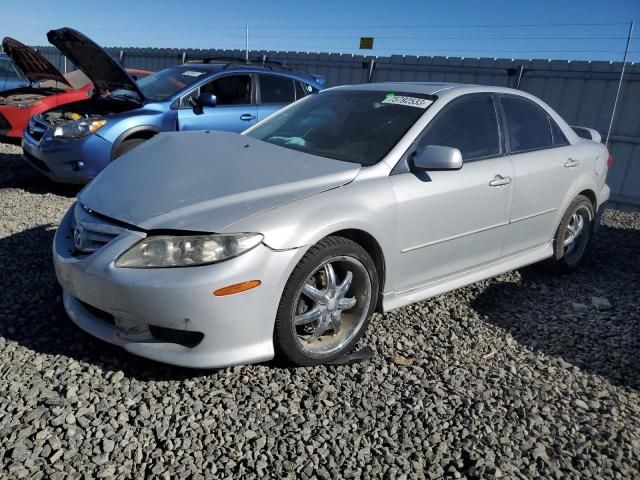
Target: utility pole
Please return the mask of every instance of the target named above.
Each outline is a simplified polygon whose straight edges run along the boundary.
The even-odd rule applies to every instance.
[[[618,102],[620,94],[624,76],[629,46],[632,35],[634,24],[633,20],[630,23],[623,60],[622,68],[617,90],[614,103],[609,126],[605,143],[605,146],[608,146],[609,140],[611,133]]]
[[[249,63],[249,27],[247,24],[245,27],[245,59],[246,63]]]

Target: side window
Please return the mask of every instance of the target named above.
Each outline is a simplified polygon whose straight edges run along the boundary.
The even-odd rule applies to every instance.
[[[553,144],[555,146],[561,146],[568,145],[569,143],[566,137],[560,128],[554,120],[549,116],[549,121],[551,128]]]
[[[431,145],[437,145],[458,148],[461,152],[464,160],[480,158],[499,154],[501,150],[496,112],[492,98],[488,95],[473,95],[455,100],[441,111],[427,126],[420,141],[420,146]]]
[[[260,100],[262,104],[277,103],[289,103],[295,101],[294,82],[292,79],[273,75],[259,75],[260,87]]]
[[[200,91],[214,94],[217,98],[217,105],[239,105],[251,103],[251,75],[232,75],[219,78],[200,87]]]
[[[530,101],[518,98],[505,96],[501,98],[502,105],[504,110],[508,127],[511,149],[514,153],[550,147],[553,146],[553,142],[548,114],[541,108]]]
[[[191,108],[190,98],[197,98],[201,92],[207,92],[216,95],[217,99],[217,105],[221,106],[228,105],[242,105],[251,103],[251,75],[232,75],[219,78],[205,84],[200,87],[193,90],[181,98],[180,107]]]

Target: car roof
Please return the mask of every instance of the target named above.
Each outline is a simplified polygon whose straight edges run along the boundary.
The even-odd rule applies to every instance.
[[[301,71],[289,69],[286,66],[274,65],[267,62],[266,64],[254,63],[245,64],[237,62],[223,62],[222,61],[205,61],[201,62],[195,61],[190,61],[181,65],[178,65],[171,68],[196,68],[200,70],[206,70],[215,73],[222,71],[229,72],[266,73],[275,73],[304,81],[308,83],[319,84],[318,78],[311,74]]]
[[[531,96],[522,91],[504,87],[470,84],[442,82],[382,82],[375,83],[341,86],[330,89],[344,89],[368,91],[389,91],[433,95],[446,92],[447,96],[457,96],[468,93],[478,93],[482,92],[495,93],[509,93],[527,97]]]

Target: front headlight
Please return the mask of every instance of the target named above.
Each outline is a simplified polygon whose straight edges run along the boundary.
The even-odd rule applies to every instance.
[[[55,128],[53,136],[68,139],[77,139],[82,138],[96,131],[106,124],[107,121],[103,119],[89,119],[72,122],[68,124],[58,126]]]
[[[115,263],[116,267],[135,268],[152,268],[196,266],[214,263],[229,259],[245,253],[260,244],[264,236],[256,233],[241,233],[237,234],[214,234],[179,236],[160,235],[147,237],[136,244],[120,256]]]

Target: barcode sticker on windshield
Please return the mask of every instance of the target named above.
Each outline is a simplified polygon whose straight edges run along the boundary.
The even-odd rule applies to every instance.
[[[194,77],[198,77],[204,74],[204,72],[196,71],[186,71],[181,73],[184,75]]]
[[[429,107],[433,102],[432,100],[415,97],[403,96],[392,94],[388,94],[382,103],[409,106],[425,109]]]

